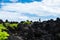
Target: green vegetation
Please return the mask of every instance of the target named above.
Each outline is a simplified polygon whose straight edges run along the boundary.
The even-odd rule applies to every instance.
[[[22,23],[24,24],[30,24],[32,23],[28,20],[27,20]]]
[[[0,25],[0,40],[7,40],[9,35],[6,31],[3,30],[10,30],[6,28],[11,27],[13,29],[17,28],[18,23],[16,22],[9,22],[7,19],[5,22],[1,22]],[[28,20],[27,20],[21,23],[25,24],[30,24],[32,23]]]
[[[4,32],[0,31],[0,40],[7,40],[7,39],[9,35],[7,32],[3,31]]]
[[[12,23],[14,22],[10,23],[7,19],[4,24],[5,24],[6,27],[11,26],[9,27],[15,28],[13,27],[17,27],[18,23]]]
[[[6,32],[1,30],[6,30],[6,28],[2,25],[4,24],[0,24],[0,40],[6,40],[8,38],[9,34]]]
[[[9,23],[7,19],[4,24],[5,24],[6,27],[9,26]]]
[[[18,28],[17,27],[18,24],[16,23],[12,23],[14,24],[9,24],[10,27],[14,29],[14,27]]]
[[[0,24],[0,31],[3,29],[7,30],[6,29],[3,25],[4,24]]]
[[[5,23],[6,28],[7,27],[10,26],[12,28],[17,27],[18,23],[11,23],[13,24],[9,23]]]

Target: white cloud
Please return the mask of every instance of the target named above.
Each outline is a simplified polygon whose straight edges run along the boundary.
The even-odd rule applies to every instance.
[[[16,21],[27,20],[29,18],[26,16],[24,16],[20,14],[20,15],[16,13],[5,11],[0,11],[0,19],[3,19],[5,21],[7,19],[10,21]]]
[[[6,6],[3,6],[3,8],[2,9],[6,11],[16,11],[16,12],[21,14],[21,13],[30,13],[30,14],[35,14],[40,16],[45,16],[50,14],[47,13],[47,14],[43,13],[44,10],[46,10],[46,9],[44,9],[44,6],[41,6],[40,3],[37,2],[34,2],[29,4],[30,3],[22,4],[22,3],[13,3],[11,4],[11,3],[8,3]],[[9,4],[9,5],[8,4]],[[43,10],[44,9],[44,10]]]
[[[56,13],[60,13],[60,0],[46,0],[42,1],[43,4],[46,10],[46,11]]]
[[[60,13],[60,9],[58,5],[57,7],[59,1],[57,0],[55,3],[54,0],[50,0],[46,1],[47,0],[40,2],[38,2],[26,3],[25,4],[21,3],[9,3],[1,9],[6,10],[11,10],[21,13],[25,12],[23,13],[33,13],[41,16],[44,15],[42,16],[50,15],[52,13],[48,14],[49,13],[45,14],[40,12],[43,11],[44,12],[45,11],[54,13],[52,14],[56,13]]]
[[[59,5],[60,1],[60,0],[43,0],[42,2],[46,5],[52,6],[55,5]]]
[[[26,19],[29,19],[29,17],[26,17],[26,16],[21,16],[21,14],[23,14],[23,13],[30,13],[30,14],[35,14],[39,16],[48,16],[49,15],[57,16],[60,15],[60,0],[43,0],[42,2],[31,2],[31,3],[25,3],[25,4],[24,3],[4,3],[4,6],[1,8],[5,14],[4,16],[9,15],[14,18],[13,15],[17,18],[19,18],[19,16],[21,16],[20,18],[24,18],[25,19],[26,18]],[[0,12],[1,14],[0,15],[3,14],[1,13],[2,11]],[[16,11],[16,14],[15,14]],[[15,16],[18,16],[18,17]],[[16,14],[18,14],[16,15]],[[5,11],[5,12],[4,11]],[[9,11],[10,11],[10,12]]]

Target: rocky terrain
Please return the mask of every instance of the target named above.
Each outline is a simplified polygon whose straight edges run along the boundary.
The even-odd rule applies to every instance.
[[[6,22],[4,22],[1,20],[0,19],[0,23],[4,23],[2,24],[9,30],[3,30],[6,31],[10,36],[9,35],[8,40],[60,40],[60,18],[55,19],[57,20],[49,19],[51,20],[41,22],[39,19],[39,21],[35,21],[33,22],[28,20],[26,21],[21,21],[20,23],[16,22],[8,22],[6,19]],[[8,25],[7,27],[5,23],[7,22],[12,24],[13,23],[17,23],[17,27],[14,26],[12,27]]]

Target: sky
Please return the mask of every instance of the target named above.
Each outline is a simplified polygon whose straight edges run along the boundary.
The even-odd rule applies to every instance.
[[[19,21],[17,22],[21,21],[30,20],[35,21],[39,20],[39,17],[43,22],[43,20],[56,19],[58,17],[60,17],[60,0],[0,0],[0,19],[4,20],[8,19],[10,21]]]

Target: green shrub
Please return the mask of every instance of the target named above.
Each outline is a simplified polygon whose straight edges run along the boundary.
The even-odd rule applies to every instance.
[[[18,24],[14,23],[9,25],[11,26],[9,27],[14,27],[15,26],[16,28]]]
[[[8,27],[9,26],[14,29],[15,26],[17,28],[18,23],[11,23],[13,24],[9,23],[5,23],[5,26]]]
[[[1,32],[3,28],[4,29],[6,30],[6,28],[2,25],[4,24],[0,24],[0,30]]]
[[[1,30],[8,30],[2,25],[4,24],[0,24],[0,40],[6,40],[8,38],[9,34],[6,32]]]
[[[32,23],[28,20],[27,20],[22,24],[30,24]]]
[[[9,23],[5,23],[6,28],[7,27],[11,25]]]
[[[4,32],[0,31],[0,40],[4,40],[8,39],[9,34],[7,32],[3,31]]]

